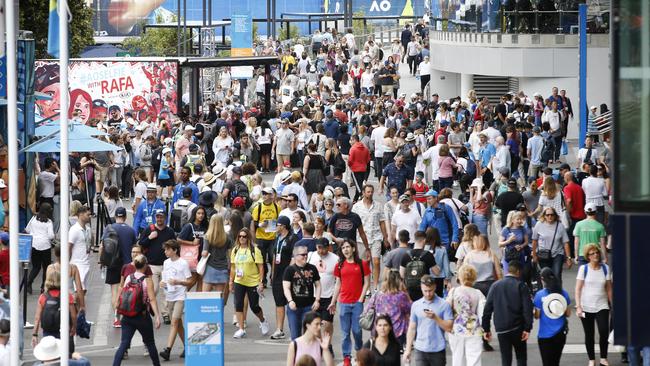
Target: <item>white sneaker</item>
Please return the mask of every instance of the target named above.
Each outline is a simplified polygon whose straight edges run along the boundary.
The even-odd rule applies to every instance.
[[[246,331],[242,329],[239,329],[234,333],[233,338],[238,339],[240,339],[246,337]]]
[[[285,334],[282,330],[276,329],[276,330],[270,337],[271,339],[276,340],[283,339],[285,338]]]
[[[260,327],[262,335],[264,336],[268,335],[270,331],[270,327],[268,322],[266,319],[265,321],[260,323]]]

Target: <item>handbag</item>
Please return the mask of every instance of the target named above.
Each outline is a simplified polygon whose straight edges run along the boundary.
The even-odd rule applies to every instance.
[[[180,257],[187,261],[191,271],[195,272],[197,268],[199,252],[200,252],[199,245],[186,245],[180,244]],[[194,229],[193,224],[190,223],[193,233]]]
[[[200,259],[197,264],[196,269],[197,274],[203,276],[207,267],[207,263],[209,258],[210,258],[210,253],[208,253],[208,255]]]
[[[537,258],[540,260],[551,260],[552,256],[552,250],[554,246],[554,242],[556,237],[557,231],[559,225],[559,221],[556,221],[556,225],[553,237],[551,244],[551,248],[549,249],[538,249],[537,252]]]
[[[375,305],[377,294],[371,300],[372,302],[364,312],[360,315],[359,322],[359,326],[363,329],[368,331],[372,330],[375,321],[376,313]]]

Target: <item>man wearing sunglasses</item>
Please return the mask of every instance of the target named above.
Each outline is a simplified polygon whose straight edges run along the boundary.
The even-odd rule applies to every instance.
[[[283,291],[284,295],[288,302],[287,311],[287,315],[292,341],[302,335],[301,327],[304,315],[310,311],[317,311],[320,306],[321,289],[320,278],[318,269],[307,261],[308,249],[306,246],[295,246],[293,250],[293,258],[294,264],[289,266],[284,272],[282,281]]]

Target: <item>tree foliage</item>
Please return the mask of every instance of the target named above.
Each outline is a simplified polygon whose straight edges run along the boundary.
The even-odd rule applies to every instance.
[[[179,34],[175,28],[147,28],[139,37],[130,37],[124,40],[122,44],[124,49],[134,56],[155,57],[176,56],[177,52],[178,38]],[[186,39],[188,43],[187,48],[190,53],[192,40],[188,30]],[[160,15],[155,23],[166,23]],[[176,17],[169,22],[176,22]]]
[[[35,40],[35,46],[36,58],[52,58],[47,52],[49,13],[49,1],[45,0],[20,0],[19,13],[19,25],[21,30],[28,30],[33,32],[33,36]],[[94,32],[92,24],[93,18],[93,10],[89,8],[84,0],[68,0],[68,6],[73,19],[69,25],[69,40],[70,44],[69,53],[70,57],[78,57],[83,50],[88,46],[94,44]]]

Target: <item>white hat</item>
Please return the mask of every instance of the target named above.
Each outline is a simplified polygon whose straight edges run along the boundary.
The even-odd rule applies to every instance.
[[[128,118],[126,121],[127,123],[131,125],[134,125],[138,122],[134,121],[136,120],[132,118]]]
[[[1,188],[5,188],[7,187],[5,183],[4,179],[0,179],[0,190]]]
[[[595,203],[591,202],[585,204],[584,209],[585,213],[593,213],[597,212],[597,207]],[[2,188],[1,184],[0,187],[1,188]],[[1,178],[0,181],[2,181]]]
[[[164,144],[168,144],[172,142],[173,141],[172,138],[168,137],[164,139]]]
[[[149,190],[157,190],[158,187],[157,186],[155,183],[148,183],[146,189]]]
[[[542,96],[539,92],[535,92],[533,95],[534,97],[538,97]]]
[[[589,108],[592,109],[590,110],[597,109],[597,106],[593,105]]]
[[[417,98],[417,94],[416,93],[412,93],[414,94],[411,94],[410,98],[413,99]]]
[[[60,351],[61,341],[52,336],[47,336],[42,338],[38,345],[34,348],[33,353],[35,358],[41,361],[48,361],[57,360],[60,356],[61,352]]]
[[[407,135],[406,139],[404,140],[409,142],[411,141],[414,141],[415,139],[415,135],[411,132],[410,131]]]
[[[451,105],[451,108],[456,108],[459,104],[457,101],[455,102]]]
[[[223,166],[219,164],[213,167],[212,172],[216,178],[220,176],[228,170]]]
[[[184,131],[192,131],[196,129],[191,125],[186,125],[184,129]]]
[[[553,319],[557,319],[563,316],[566,311],[567,307],[567,303],[566,299],[562,294],[558,293],[552,293],[542,298],[542,308],[544,313],[548,318]]]
[[[280,173],[280,182],[283,182],[290,178],[291,178],[291,172],[287,170],[285,170]]]
[[[262,192],[266,194],[274,194],[275,192],[276,191],[272,188],[270,187],[266,187],[262,189]]]
[[[169,152],[170,154],[172,151],[172,149],[168,147],[167,147],[162,150],[162,154],[164,155]]]
[[[471,187],[479,187],[479,188],[484,186],[484,184],[482,178],[475,178],[472,182]]]

